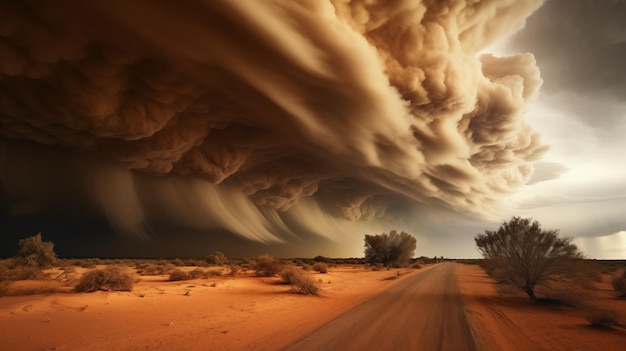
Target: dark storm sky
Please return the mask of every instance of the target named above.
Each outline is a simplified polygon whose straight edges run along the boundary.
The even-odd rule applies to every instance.
[[[2,255],[10,255],[19,237],[40,233],[57,244],[57,252],[70,256],[203,256],[216,249],[235,257],[269,252],[281,256],[362,256],[362,235],[398,229],[418,235],[418,255],[476,256],[470,238],[538,199],[509,202],[509,196],[529,187],[540,187],[576,174],[576,162],[558,157],[562,138],[551,134],[549,118],[535,117],[548,95],[552,108],[608,138],[624,121],[612,104],[587,102],[622,101],[624,47],[623,2],[551,1],[533,15],[524,30],[512,36],[542,1],[402,1],[371,4],[367,1],[328,1],[306,2],[276,0],[263,2],[189,1],[183,7],[167,2],[93,2],[69,1],[52,5],[45,1],[6,1],[0,12],[0,186]],[[606,235],[624,230],[624,223],[608,219],[604,231],[580,236]],[[480,54],[497,44],[511,53],[503,57]],[[562,91],[585,98],[566,103],[554,94]],[[573,112],[598,111],[594,106],[604,106],[604,118]],[[536,129],[552,140],[542,139]]]

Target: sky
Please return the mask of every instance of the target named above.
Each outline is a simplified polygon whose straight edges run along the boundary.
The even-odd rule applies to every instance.
[[[472,237],[515,216],[530,217],[572,239],[589,258],[626,259],[626,164],[624,160],[626,121],[626,1],[541,0],[455,1],[242,1],[188,1],[183,8],[167,1],[126,1],[88,2],[68,0],[62,3],[6,1],[0,7],[0,256],[13,255],[19,239],[41,232],[62,257],[203,257],[216,250],[234,258],[268,253],[281,257],[363,257],[363,235],[402,230],[417,236],[416,256],[479,257]]]

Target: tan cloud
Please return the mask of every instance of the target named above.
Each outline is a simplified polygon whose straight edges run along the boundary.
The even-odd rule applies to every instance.
[[[531,54],[502,58],[477,54],[497,39],[516,31],[542,1],[292,1],[187,1],[184,6],[165,1],[143,2],[117,0],[104,2],[69,1],[62,3],[8,1],[2,4],[0,23],[0,136],[83,150],[120,163],[130,169],[156,175],[183,175],[218,185],[202,186],[208,197],[225,202],[220,189],[227,187],[261,207],[286,211],[304,197],[317,196],[325,211],[349,219],[370,219],[389,214],[388,203],[411,200],[421,204],[444,205],[461,212],[487,212],[501,196],[525,183],[532,174],[532,163],[546,150],[536,133],[523,121],[524,106],[535,97],[542,81]],[[217,221],[223,224],[235,219],[230,213]]]

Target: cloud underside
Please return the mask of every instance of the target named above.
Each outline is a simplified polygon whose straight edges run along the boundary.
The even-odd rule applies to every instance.
[[[191,180],[194,187],[202,185],[212,201],[229,201],[220,192],[230,189],[255,205],[245,211],[288,211],[304,198],[312,197],[324,213],[351,220],[368,219],[388,215],[405,202],[449,208],[462,213],[489,213],[500,197],[526,183],[532,175],[532,164],[547,149],[522,117],[526,104],[534,99],[542,82],[532,54],[500,57],[479,54],[494,41],[521,28],[526,17],[541,5],[541,1],[384,1],[379,4],[369,1],[187,1],[184,7],[172,2],[119,1],[100,2],[67,1],[63,3],[10,1],[0,4],[0,135],[6,139],[54,145],[112,160],[130,170]]]

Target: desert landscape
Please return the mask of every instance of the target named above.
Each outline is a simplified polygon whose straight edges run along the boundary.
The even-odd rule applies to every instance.
[[[351,351],[626,351],[626,0],[122,0],[0,0],[0,351],[82,350]]]
[[[227,266],[204,267],[174,266],[169,262],[131,261],[112,263],[132,273],[136,280],[131,291],[97,291],[89,293],[74,292],[78,277],[87,270],[105,267],[101,265],[89,269],[73,266],[70,259],[64,267],[46,270],[47,279],[13,281],[0,299],[0,338],[6,350],[277,350],[286,349],[316,330],[405,280],[425,274],[443,265],[451,265],[460,290],[475,347],[463,349],[493,350],[622,350],[626,337],[626,331],[620,327],[592,326],[581,310],[570,306],[532,303],[522,296],[504,295],[497,291],[497,285],[477,264],[437,263],[418,265],[413,268],[381,269],[362,264],[330,264],[325,274],[306,267],[297,267],[314,279],[320,291],[309,295],[295,293],[279,276],[261,277],[253,270],[238,270],[233,276]],[[626,313],[626,300],[618,298],[608,281],[610,275],[604,273],[599,281],[595,282],[588,296],[594,304],[613,311],[623,318]],[[218,272],[207,278],[172,281],[169,274],[142,274],[135,266],[147,267],[165,265],[189,273],[195,269]],[[380,307],[381,322],[397,328],[407,323],[402,315],[385,315],[385,306]],[[425,321],[434,321],[438,316],[414,310],[412,314]],[[376,349],[393,349],[381,339]],[[331,343],[322,349],[336,350]],[[432,349],[416,347],[399,349]]]

